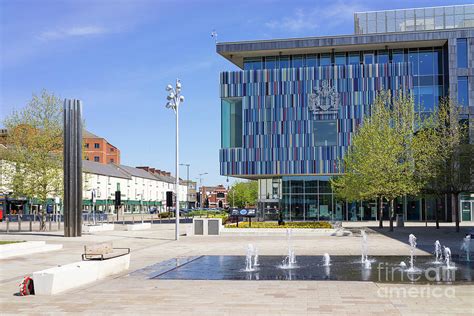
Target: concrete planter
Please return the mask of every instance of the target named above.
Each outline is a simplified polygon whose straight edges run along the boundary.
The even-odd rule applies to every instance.
[[[15,243],[10,244],[0,245],[0,259],[4,259],[19,256],[28,255],[36,253],[46,252],[51,251],[58,250],[63,248],[63,244],[48,244],[44,241],[29,241],[25,242]]]
[[[131,231],[144,230],[151,229],[151,223],[137,223],[135,224],[130,224],[126,225],[126,229],[127,231]]]
[[[33,273],[33,278],[35,291],[35,295],[52,295],[106,278],[111,275],[116,274],[129,269],[130,263],[130,254],[106,260],[82,261],[69,264],[44,270]]]
[[[94,232],[109,231],[113,231],[114,229],[114,224],[101,224],[97,225],[87,225],[83,226],[83,232],[91,233]]]
[[[222,229],[222,219],[220,218],[193,218],[192,233],[191,231],[189,232],[193,235],[220,235],[220,233]]]

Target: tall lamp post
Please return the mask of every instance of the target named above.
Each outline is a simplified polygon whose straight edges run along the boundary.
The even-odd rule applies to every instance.
[[[200,183],[200,190],[202,190],[202,177],[203,175],[207,175],[208,173],[206,172],[204,173],[200,173],[198,178]],[[200,194],[200,208],[202,208],[202,191]]]
[[[190,164],[181,163],[180,166],[186,166],[187,168],[187,176],[186,193],[186,207],[189,211],[189,192],[188,194],[189,188],[189,170]]]
[[[176,174],[176,179],[175,190],[176,198],[175,211],[176,217],[175,240],[179,240],[179,177],[179,107],[182,102],[184,102],[184,96],[181,95],[181,83],[179,79],[176,79],[176,83],[174,88],[169,84],[167,85],[166,90],[168,92],[166,108],[172,109],[175,113],[176,121],[176,150],[175,154],[176,162],[175,160]]]

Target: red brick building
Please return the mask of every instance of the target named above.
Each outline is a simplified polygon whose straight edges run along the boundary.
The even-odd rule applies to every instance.
[[[85,159],[96,162],[107,164],[109,163],[120,164],[120,150],[116,147],[111,144],[104,138],[91,133],[88,131],[84,130],[83,133],[84,149]]]
[[[217,186],[202,186],[200,189],[200,196],[202,200],[202,207],[215,208],[228,208],[227,196],[228,192],[227,188],[222,185]]]

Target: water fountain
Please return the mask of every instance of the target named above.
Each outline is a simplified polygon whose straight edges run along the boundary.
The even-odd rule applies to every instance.
[[[259,248],[255,247],[253,257],[254,261],[253,259],[253,266],[255,267],[259,266],[259,260],[258,249]]]
[[[371,264],[370,260],[366,260],[364,263],[364,269],[369,270],[371,269]]]
[[[470,251],[471,235],[467,235],[463,240],[462,247],[461,245],[461,250],[464,250],[466,254],[466,260],[469,261],[470,261]]]
[[[323,256],[323,266],[328,267],[332,264],[329,262],[331,262],[330,255],[327,253],[326,252]]]
[[[286,269],[292,269],[297,267],[296,264],[296,258],[295,253],[292,246],[291,237],[292,234],[291,229],[287,229],[288,252],[288,254],[282,262],[282,263],[279,268]]]
[[[409,262],[410,266],[407,270],[407,272],[414,272],[418,271],[418,269],[414,267],[414,253],[416,249],[417,244],[415,235],[411,234],[409,235],[410,253],[410,260]]]
[[[256,271],[254,263],[254,259],[255,249],[253,245],[252,244],[248,244],[247,248],[246,259],[246,266],[244,270],[246,272],[251,272]]]
[[[444,247],[444,252],[446,267],[446,269],[451,270],[456,268],[453,262],[451,262],[451,251],[449,247]]]
[[[365,231],[366,230],[361,230],[362,242],[362,249],[361,262],[364,263],[367,261],[368,261],[368,250],[367,235]]]
[[[436,240],[435,245],[435,253],[436,259],[434,263],[437,264],[441,264],[442,262],[442,250],[441,245],[439,241],[440,240]]]

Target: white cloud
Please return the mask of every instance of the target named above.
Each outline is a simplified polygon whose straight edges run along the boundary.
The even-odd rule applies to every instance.
[[[269,28],[272,29],[281,29],[293,32],[296,32],[304,30],[312,30],[317,28],[318,24],[314,18],[306,13],[301,9],[297,9],[293,15],[288,17],[284,17],[283,19],[279,20],[272,20],[264,24]]]
[[[88,25],[90,26],[78,26],[67,28],[52,30],[43,32],[37,36],[38,38],[45,41],[54,40],[59,40],[74,37],[84,37],[98,35],[103,34],[109,32],[105,28],[98,26]]]
[[[336,3],[328,4],[327,3],[318,5],[310,10],[296,9],[291,15],[278,19],[274,19],[264,23],[267,28],[278,31],[285,31],[295,33],[307,31],[314,31],[322,27],[333,27],[353,18],[353,13],[363,9],[359,4],[336,1]]]

